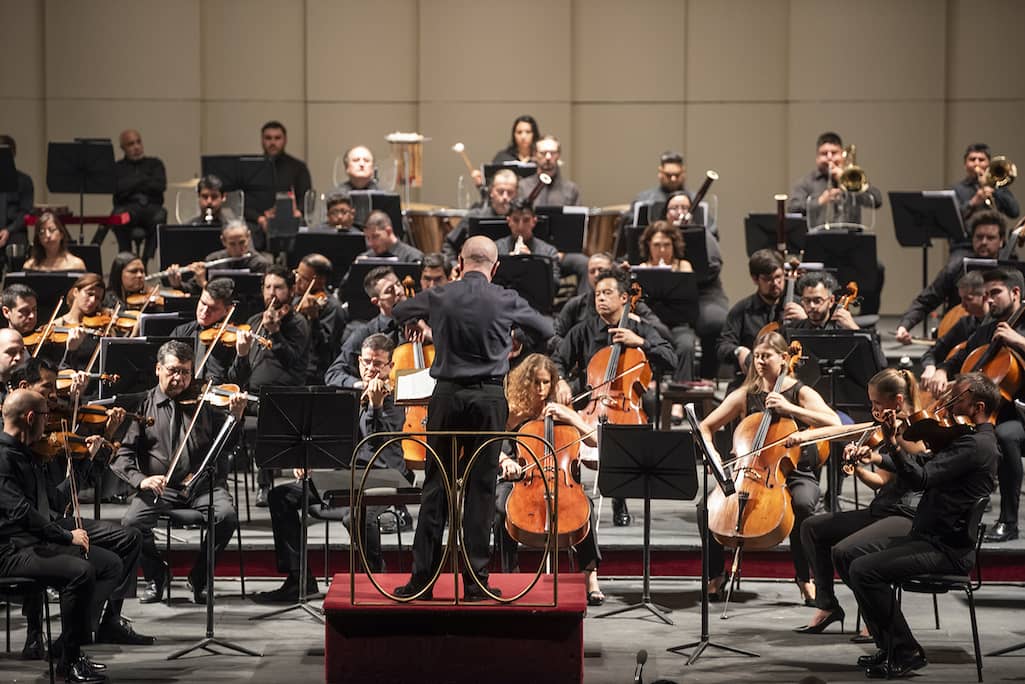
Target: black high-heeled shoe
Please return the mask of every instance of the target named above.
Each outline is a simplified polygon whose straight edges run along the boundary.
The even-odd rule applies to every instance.
[[[843,633],[843,625],[845,617],[845,613],[841,607],[835,607],[826,618],[815,624],[809,624],[792,630],[797,633],[808,634],[817,634],[821,633],[832,623],[839,621],[841,625],[841,633]]]
[[[725,575],[719,575],[709,579],[709,585],[718,580],[718,586],[716,591],[708,590],[708,600],[711,602],[720,602],[724,600],[724,595]]]

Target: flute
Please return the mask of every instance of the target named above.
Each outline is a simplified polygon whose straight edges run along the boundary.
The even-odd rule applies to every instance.
[[[201,265],[205,269],[207,269],[253,256],[251,252],[247,252],[239,257],[225,257],[205,262]],[[166,277],[170,275],[171,269],[165,269],[165,270],[145,276],[145,280],[149,281]],[[192,272],[193,268],[190,266],[179,267],[178,272],[181,273]]]

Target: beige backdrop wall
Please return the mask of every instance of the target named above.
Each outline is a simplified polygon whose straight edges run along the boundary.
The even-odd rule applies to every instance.
[[[1025,160],[1025,52],[999,48],[1021,42],[1016,29],[1025,25],[1025,3],[1009,0],[578,0],[202,0],[0,0],[0,16],[9,68],[0,71],[0,128],[19,140],[18,165],[35,178],[38,200],[64,201],[45,192],[45,142],[80,136],[115,136],[128,125],[141,129],[148,153],[164,158],[172,182],[197,174],[200,154],[258,151],[258,126],[274,117],[289,126],[289,151],[308,160],[318,190],[330,187],[333,161],[349,145],[365,141],[383,158],[386,132],[414,129],[434,138],[425,148],[423,201],[452,205],[462,164],[448,147],[462,140],[475,161],[484,161],[507,142],[512,118],[529,112],[564,143],[565,174],[581,185],[583,203],[598,206],[621,203],[654,182],[657,155],[667,147],[685,152],[692,180],[716,168],[726,286],[733,300],[748,292],[742,225],[746,213],[772,210],[772,193],[786,190],[812,166],[814,137],[832,128],[859,147],[859,162],[883,191],[946,187],[960,176],[964,144],[979,140],[1019,161]],[[896,245],[888,204],[876,218],[880,255],[888,267],[883,310],[899,313],[920,284],[919,254]],[[90,197],[88,211],[108,210],[108,200]],[[944,252],[935,249],[930,263],[935,270]]]

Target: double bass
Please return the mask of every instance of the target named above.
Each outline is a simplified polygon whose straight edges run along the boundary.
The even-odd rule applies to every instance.
[[[719,487],[711,491],[708,498],[708,526],[714,537],[725,547],[764,550],[776,546],[791,533],[795,518],[785,478],[797,467],[800,457],[800,446],[785,447],[784,438],[799,429],[793,418],[778,416],[767,410],[747,416],[741,421],[734,434],[734,452],[746,455],[734,461],[732,468],[735,496],[725,496]],[[787,349],[791,359],[776,378],[772,392],[781,393],[786,378],[795,371],[802,354],[801,344],[794,340]],[[776,446],[762,448],[777,442]]]
[[[421,370],[432,366],[435,355],[433,344],[426,344],[421,341],[403,343],[394,349],[392,356],[392,370],[390,375],[391,385],[396,387],[398,370]],[[405,408],[403,432],[414,433],[422,433],[427,429],[427,405],[410,405]],[[402,441],[403,456],[407,467],[411,469],[423,469],[426,461],[426,447],[418,441],[407,439]],[[416,296],[411,276],[406,276],[403,283],[407,299]]]

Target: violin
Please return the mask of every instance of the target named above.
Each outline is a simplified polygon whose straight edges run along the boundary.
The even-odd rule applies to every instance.
[[[87,437],[81,436],[69,431],[56,431],[50,433],[30,446],[30,450],[35,454],[46,460],[51,460],[61,454],[65,454],[68,458],[76,460],[91,458]],[[120,443],[112,443],[102,437],[94,436],[105,446],[109,447],[113,454],[120,447]]]
[[[641,397],[652,380],[652,370],[643,351],[639,348],[628,347],[620,341],[598,351],[590,360],[587,367],[587,384],[592,389],[588,405],[579,413],[590,426],[604,421],[616,424],[645,424],[649,421],[641,403]],[[624,307],[618,327],[626,329],[629,315],[635,308],[642,294],[640,286],[634,281],[631,286],[628,306]]]
[[[402,344],[396,347],[392,355],[392,370],[389,377],[393,385],[397,382],[398,371],[410,369],[422,369],[431,367],[435,356],[435,351],[432,344],[417,341]],[[422,405],[406,406],[403,431],[410,433],[421,433],[426,430],[427,420],[427,405]],[[423,469],[426,461],[426,447],[416,440],[408,439],[402,442],[404,459],[408,468],[415,469]],[[406,276],[403,281],[406,297],[411,299],[415,294],[414,282],[411,276]]]
[[[515,483],[506,503],[506,529],[511,537],[522,544],[536,548],[545,548],[553,521],[557,521],[558,546],[576,545],[585,538],[590,528],[590,508],[587,495],[580,482],[579,451],[580,433],[573,425],[555,424],[553,416],[549,415],[543,419],[530,421],[520,428],[516,448],[520,461],[527,464],[524,477]],[[542,446],[543,454],[537,458],[537,443]]]
[[[135,309],[148,305],[150,309],[157,308],[163,308],[166,298],[185,298],[189,297],[188,293],[177,289],[169,288],[158,288],[155,293],[152,291],[129,294],[125,299],[128,308]]]
[[[767,409],[747,416],[741,421],[734,434],[734,450],[745,455],[734,460],[732,472],[736,495],[727,497],[719,487],[709,493],[707,505],[709,529],[717,540],[726,547],[762,550],[774,547],[789,535],[793,527],[794,517],[790,493],[785,484],[787,476],[796,468],[800,458],[800,445],[788,447],[783,444],[786,436],[798,431],[798,426],[792,418],[778,416]],[[795,371],[802,354],[800,342],[792,341],[788,350],[790,358],[777,377],[772,392],[781,393],[786,378]],[[764,448],[767,443],[776,443],[773,447]]]
[[[58,372],[56,383],[58,393],[63,393],[68,391],[73,383],[75,376],[80,372],[73,369],[63,369]],[[97,380],[109,384],[117,384],[120,380],[120,376],[116,374],[85,372],[86,379],[93,380]]]
[[[96,314],[83,316],[80,323],[83,327],[95,329],[108,327],[111,323],[113,316],[111,312],[107,311],[103,311]]]
[[[909,441],[922,441],[934,452],[945,449],[954,441],[963,436],[972,434],[977,430],[975,425],[968,417],[952,414],[949,407],[957,398],[936,409],[924,409],[911,414],[907,420],[907,425],[900,434],[903,439]]]
[[[219,385],[209,385],[204,394],[200,386],[194,383],[177,398],[178,403],[189,405],[205,401],[216,407],[228,407],[231,398],[234,394],[241,392],[240,386],[232,383],[226,383]],[[249,393],[243,393],[248,402],[259,403],[259,397]]]
[[[97,426],[105,426],[109,418],[109,413],[112,407],[98,404],[89,404],[78,407],[76,414],[78,423]],[[149,427],[153,425],[155,421],[152,416],[145,416],[138,413],[126,412],[124,418],[137,422],[141,425]],[[63,406],[51,411],[51,414],[70,418],[73,411],[70,407]]]
[[[225,346],[234,347],[236,343],[238,333],[253,330],[249,324],[230,325],[224,326],[217,326],[200,331],[199,338],[204,345],[209,346],[216,340]],[[254,340],[266,349],[271,349],[273,345],[271,340],[260,335],[254,335]]]
[[[35,346],[45,339],[45,342],[57,344],[62,344],[66,343],[69,333],[78,329],[82,329],[86,334],[95,336],[102,337],[104,331],[100,329],[79,325],[50,325],[47,333],[47,327],[45,326],[38,328],[33,332],[23,338],[24,344],[27,348]]]

